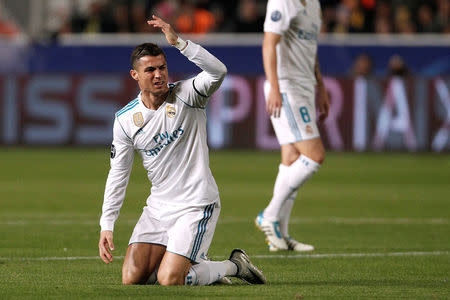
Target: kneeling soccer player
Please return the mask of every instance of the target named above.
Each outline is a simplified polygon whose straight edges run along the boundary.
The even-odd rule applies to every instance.
[[[135,151],[139,153],[152,183],[151,194],[130,239],[122,270],[122,284],[148,284],[150,276],[156,272],[157,281],[162,285],[206,285],[222,280],[227,276],[234,276],[252,284],[262,284],[266,282],[264,275],[250,261],[246,253],[239,249],[233,250],[228,261],[210,261],[205,258],[213,237],[220,210],[220,200],[217,186],[210,170],[206,133],[206,118],[205,107],[209,98],[219,87],[227,72],[225,65],[202,47],[190,41],[182,41],[169,24],[155,16],[148,22],[149,26],[161,29],[169,43],[204,71],[193,78],[168,85],[168,72],[165,54],[156,44],[147,43],[137,46],[131,56],[132,69],[129,73],[137,82],[141,91],[137,98],[116,113],[113,131],[113,143],[111,147],[111,167],[106,184],[102,214],[100,221],[101,229],[99,244],[100,256],[105,263],[112,262],[113,238],[113,228],[124,200]]]

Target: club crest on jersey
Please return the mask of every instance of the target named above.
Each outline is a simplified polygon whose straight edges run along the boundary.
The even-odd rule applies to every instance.
[[[282,16],[281,12],[277,10],[276,10],[272,12],[271,16],[271,20],[275,22],[276,22],[280,20],[281,20]]]
[[[300,1],[304,7],[305,6],[306,6],[307,3],[306,0],[300,0]]]
[[[166,107],[166,113],[169,118],[174,118],[176,114],[176,110],[174,106],[170,105],[169,105],[167,106]]]
[[[144,123],[144,119],[142,113],[140,112],[136,112],[138,113],[133,114],[133,120],[134,124],[138,127],[142,127]]]

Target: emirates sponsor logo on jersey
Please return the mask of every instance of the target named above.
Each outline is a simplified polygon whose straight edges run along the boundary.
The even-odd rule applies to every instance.
[[[298,38],[302,40],[312,40],[316,41],[318,40],[319,32],[319,27],[315,24],[313,24],[312,27],[313,31],[310,32],[300,29],[297,34]]]
[[[139,150],[143,152],[144,152],[146,156],[151,157],[155,157],[165,148],[170,145],[184,134],[184,130],[180,127],[172,132],[167,131],[159,133],[153,137],[153,140],[156,144],[156,146],[149,150],[145,149]]]
[[[166,113],[169,118],[174,118],[176,115],[176,110],[174,106],[170,105],[169,105],[167,106],[166,107]]]
[[[144,119],[142,113],[140,112],[138,112],[133,115],[133,120],[134,124],[138,127],[142,127],[144,123]]]

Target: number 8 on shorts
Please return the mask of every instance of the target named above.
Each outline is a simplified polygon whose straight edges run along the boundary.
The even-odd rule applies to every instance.
[[[311,120],[308,110],[306,106],[301,106],[299,110],[302,118],[305,123],[309,123]]]

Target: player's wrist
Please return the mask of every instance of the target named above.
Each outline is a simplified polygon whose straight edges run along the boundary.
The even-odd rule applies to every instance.
[[[274,85],[271,85],[271,91],[276,93],[280,93],[280,89],[278,84]]]
[[[175,44],[171,45],[173,46],[181,51],[185,49],[187,45],[187,42],[182,39],[178,36],[177,40],[176,40]]]

